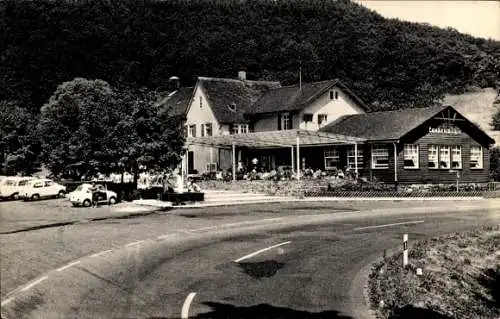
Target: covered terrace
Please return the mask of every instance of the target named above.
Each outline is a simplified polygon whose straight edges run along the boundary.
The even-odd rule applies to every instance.
[[[354,145],[355,154],[358,153],[358,144],[363,144],[366,140],[362,138],[309,130],[294,129],[288,130],[270,131],[240,134],[197,137],[189,137],[186,141],[186,145],[200,145],[221,148],[232,149],[232,179],[236,180],[236,147],[243,147],[253,149],[280,148],[290,148],[290,153],[292,166],[292,170],[296,175],[299,180],[300,176],[300,155],[301,147],[320,146]],[[355,174],[358,176],[357,156],[355,156]],[[184,163],[187,168],[187,157],[185,157]]]

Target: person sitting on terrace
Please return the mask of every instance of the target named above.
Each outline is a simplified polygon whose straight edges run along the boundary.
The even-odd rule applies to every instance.
[[[216,172],[216,176],[215,176],[217,180],[222,180],[224,179],[223,172],[224,171],[220,170]]]
[[[312,171],[311,167],[309,167],[305,169],[304,172],[304,177],[308,177],[313,175],[313,169]]]
[[[320,179],[322,175],[322,171],[319,169],[317,169],[313,174],[313,178],[318,179],[319,177]]]
[[[192,179],[189,179],[188,182],[188,192],[201,192],[201,187],[195,183]]]
[[[337,178],[344,179],[345,176],[342,170],[341,169],[337,169]]]

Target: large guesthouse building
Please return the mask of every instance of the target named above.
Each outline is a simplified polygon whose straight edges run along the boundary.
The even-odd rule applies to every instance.
[[[350,171],[357,176],[384,182],[413,183],[444,183],[455,182],[458,176],[462,182],[483,183],[489,181],[489,147],[495,143],[484,131],[461,114],[452,106],[437,106],[381,112],[370,112],[364,102],[339,80],[333,80],[287,86],[282,86],[277,82],[247,80],[245,72],[240,70],[237,79],[199,77],[195,86],[179,88],[160,102],[186,117],[187,150],[183,165],[186,173],[201,173],[219,170],[235,171],[236,163],[250,166],[252,160],[257,159],[260,169],[269,171],[287,167],[294,171],[307,169],[327,171],[336,170]]]

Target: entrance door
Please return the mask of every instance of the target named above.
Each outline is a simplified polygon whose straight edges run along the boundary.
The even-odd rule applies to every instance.
[[[188,174],[192,174],[194,170],[194,152],[192,151],[188,151]]]

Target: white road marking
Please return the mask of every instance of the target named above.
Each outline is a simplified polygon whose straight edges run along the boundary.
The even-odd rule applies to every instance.
[[[233,223],[221,224],[221,225],[205,227],[194,229],[188,230],[191,232],[196,232],[215,229],[232,227],[236,226],[240,226],[256,224],[264,223],[274,221],[279,221],[285,219],[281,217],[279,218],[272,218],[257,220]]]
[[[196,294],[197,293],[191,292],[187,297],[182,307],[181,314],[181,319],[185,319],[189,318],[189,309],[192,302]]]
[[[424,223],[423,219],[419,221],[411,221],[396,223],[387,224],[379,225],[372,226],[360,227],[353,229],[356,231],[358,230],[373,229],[387,227],[402,225],[411,224],[415,224]]]
[[[82,261],[77,261],[73,262],[57,269],[58,272],[62,271],[75,265],[80,263]]]
[[[140,244],[144,242],[146,240],[138,240],[140,241],[133,242],[126,245],[125,247],[128,247]]]
[[[100,252],[90,255],[90,257],[97,257],[103,255],[112,251],[111,249],[109,250],[107,250]]]
[[[278,244],[262,249],[255,252],[242,257],[234,261],[237,262],[237,263],[241,261],[255,256],[263,252],[291,243],[291,241],[286,241],[288,242],[285,242]]]
[[[48,279],[48,276],[44,276],[33,282],[21,289],[21,291],[25,291],[29,290],[29,289],[47,279]]]
[[[162,240],[166,239],[173,236],[171,235],[173,234],[167,234],[165,235],[161,235],[157,237],[158,240]]]
[[[15,297],[10,297],[1,302],[1,305],[2,307],[6,305],[11,302],[14,298]],[[2,317],[3,319],[3,316]]]

